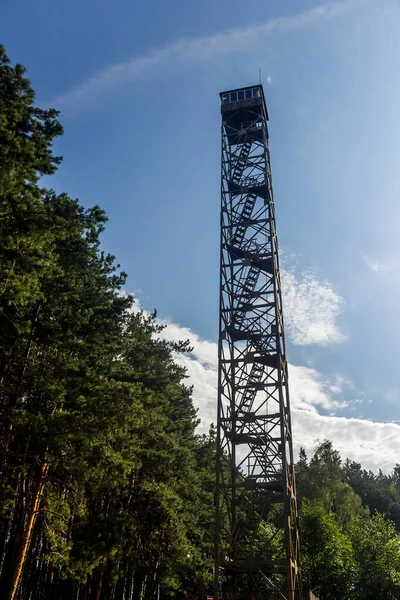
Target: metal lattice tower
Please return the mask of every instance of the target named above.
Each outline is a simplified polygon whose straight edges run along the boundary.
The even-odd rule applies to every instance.
[[[279,263],[267,128],[268,115],[262,85],[221,93],[222,130],[221,255],[217,463],[215,599],[229,600],[282,598],[296,600],[302,597],[299,563],[299,541],[288,383]]]

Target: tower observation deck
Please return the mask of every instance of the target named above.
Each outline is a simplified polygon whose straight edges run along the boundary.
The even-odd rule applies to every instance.
[[[299,600],[302,596],[299,562],[299,541],[291,423],[279,260],[268,139],[268,115],[262,85],[221,92],[222,134],[220,317],[219,322],[219,364],[217,442],[216,539],[215,600],[276,599]]]

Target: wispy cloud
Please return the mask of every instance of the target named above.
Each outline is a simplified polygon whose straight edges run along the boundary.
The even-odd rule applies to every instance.
[[[290,340],[296,345],[319,345],[323,346],[333,343],[343,342],[346,338],[337,325],[337,319],[342,309],[343,300],[328,281],[319,281],[312,272],[307,272],[298,277],[293,270],[282,270],[282,287],[284,298],[285,320]]]
[[[382,261],[366,256],[364,256],[364,261],[368,268],[368,269],[374,273],[382,273],[382,272],[387,270],[388,266],[383,263]]]
[[[144,74],[148,75],[153,70],[171,64],[215,61],[219,57],[229,55],[231,60],[237,53],[249,48],[256,47],[259,42],[274,32],[286,32],[306,27],[322,21],[331,19],[341,14],[354,4],[355,0],[340,0],[332,2],[325,2],[313,8],[293,16],[272,19],[262,24],[243,28],[236,28],[222,33],[179,40],[163,47],[151,49],[148,53],[132,57],[124,61],[113,64],[92,75],[72,89],[52,99],[52,104],[61,109],[76,108],[102,93],[111,91],[128,82],[135,82]]]

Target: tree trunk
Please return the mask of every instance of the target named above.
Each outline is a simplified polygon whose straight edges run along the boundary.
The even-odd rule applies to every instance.
[[[133,600],[140,600],[142,597],[142,593],[145,574],[145,572],[143,568],[137,568],[134,573],[133,594]]]
[[[123,600],[125,596],[125,592],[126,582],[125,576],[121,576],[116,582],[115,584],[114,599],[117,600]]]
[[[44,566],[40,550],[44,540],[40,534],[40,523],[36,522],[36,526],[34,528],[33,538],[31,542],[31,550],[28,555],[25,564],[21,580],[21,584],[18,593],[21,597],[31,597],[37,599],[41,597],[41,595],[43,572]],[[21,593],[22,586],[24,588],[24,592],[22,595]]]
[[[7,537],[4,549],[1,568],[0,589],[7,591],[10,587],[14,568],[16,563],[18,552],[22,538],[24,529],[24,520],[26,516],[26,501],[27,495],[26,491],[32,478],[28,475],[20,478],[16,493],[17,495],[13,512],[7,531]]]
[[[29,513],[27,519],[26,529],[22,539],[20,548],[18,554],[16,564],[12,578],[11,586],[7,598],[10,600],[16,600],[18,590],[21,580],[22,573],[27,556],[32,537],[34,527],[41,500],[43,490],[49,466],[47,461],[44,459],[40,472],[38,476],[33,498],[31,504]]]
[[[127,573],[127,587],[126,600],[132,600],[133,596],[133,574],[131,566],[129,564],[129,569]]]
[[[100,600],[102,585],[103,581],[104,567],[102,566],[97,569],[95,569],[93,579],[92,577],[93,582],[93,585],[92,600]]]
[[[147,577],[145,591],[144,596],[144,600],[151,600],[153,599],[156,581],[156,572],[155,570],[154,574],[149,573]]]
[[[5,517],[2,521],[3,521],[1,528],[0,539],[0,574],[2,570],[6,552],[7,544],[7,540],[9,537],[15,514],[18,508],[18,502],[20,497],[21,473],[19,473],[15,485],[13,481],[9,485],[15,488],[13,505],[10,511],[9,518]],[[3,479],[6,481],[6,478]]]

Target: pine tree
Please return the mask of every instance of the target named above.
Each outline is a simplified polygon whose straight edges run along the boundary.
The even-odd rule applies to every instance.
[[[52,154],[51,141],[63,132],[55,110],[43,111],[34,106],[34,93],[20,65],[12,67],[2,47],[0,55],[0,134],[2,138],[0,176],[0,256],[3,267],[0,276],[0,318],[1,446],[0,515],[1,589],[9,600],[26,597],[37,598],[121,599],[128,593],[148,599],[207,588],[211,575],[214,439],[195,436],[197,420],[184,370],[173,360],[177,352],[189,351],[188,343],[170,344],[159,338],[162,330],[154,316],[147,316],[133,309],[132,298],[122,293],[126,277],[112,257],[101,252],[100,237],[107,219],[100,208],[85,209],[65,194],[58,195],[39,186],[40,175],[53,173],[61,160]]]

